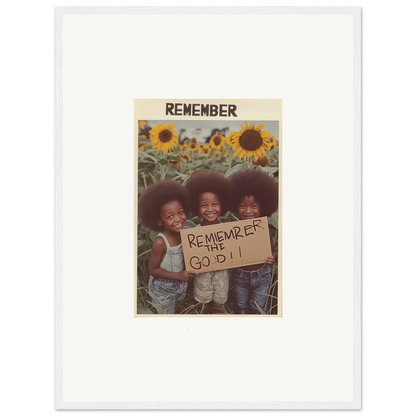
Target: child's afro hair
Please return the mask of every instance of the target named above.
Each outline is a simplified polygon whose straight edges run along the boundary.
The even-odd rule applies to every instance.
[[[270,216],[277,210],[278,204],[278,185],[270,175],[258,169],[251,169],[249,170],[244,170],[234,173],[229,177],[230,199],[230,208],[234,213],[238,213],[238,206],[245,197],[253,196],[254,198],[260,205],[261,216]]]
[[[178,200],[187,213],[189,206],[188,194],[186,188],[175,181],[170,179],[165,179],[148,186],[139,198],[139,215],[142,225],[152,230],[157,231],[162,228],[157,223],[160,217],[162,206],[172,201]]]
[[[221,214],[224,215],[229,209],[229,199],[228,180],[221,174],[214,171],[195,171],[185,183],[189,194],[190,202],[190,208],[193,214],[199,214],[199,195],[206,192],[210,192],[218,195],[221,206]]]

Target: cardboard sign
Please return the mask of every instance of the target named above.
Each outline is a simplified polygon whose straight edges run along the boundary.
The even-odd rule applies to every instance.
[[[271,255],[270,238],[267,217],[262,217],[253,219],[188,229],[181,231],[181,236],[186,270],[199,273],[234,268],[254,264],[264,263],[267,257]]]

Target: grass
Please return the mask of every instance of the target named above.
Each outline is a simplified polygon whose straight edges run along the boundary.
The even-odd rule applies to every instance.
[[[143,271],[138,276],[138,284],[137,307],[142,311],[146,310],[150,313],[157,314],[163,313],[162,307],[154,306],[148,288],[149,275],[144,269],[141,264],[138,269]],[[202,305],[193,298],[193,278],[188,283],[187,293],[183,302],[177,308],[176,314],[202,314]],[[267,313],[265,313],[257,304],[260,314],[264,313],[269,315],[276,315],[278,311],[278,294],[277,290],[278,286],[277,275],[277,267],[273,267],[273,273],[268,295],[267,308]],[[232,279],[230,277],[230,284],[227,302],[223,305],[216,305],[216,314],[225,314],[229,315],[237,313],[237,307]],[[141,262],[145,262],[145,258],[142,258]]]

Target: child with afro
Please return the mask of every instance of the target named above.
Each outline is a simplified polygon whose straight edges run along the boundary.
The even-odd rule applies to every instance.
[[[231,211],[237,214],[238,218],[241,220],[256,218],[263,216],[270,217],[277,209],[278,199],[278,185],[268,174],[257,169],[252,169],[237,172],[229,177]],[[236,300],[238,307],[238,313],[260,314],[260,310],[266,312],[267,298],[272,275],[270,266],[274,264],[277,256],[271,236],[270,241],[272,249],[272,256],[265,258],[265,263],[256,264],[232,269],[232,277],[234,285]]]
[[[146,188],[139,199],[139,215],[143,226],[159,232],[152,246],[149,263],[149,270],[150,276],[148,285],[153,305],[162,307],[165,314],[174,314],[177,306],[185,297],[189,278],[195,274],[184,270],[184,262],[180,231],[184,229],[186,221],[186,211],[188,207],[188,197],[186,189],[174,180],[167,179],[153,184]]]
[[[186,182],[186,187],[189,193],[191,206],[191,212],[198,214],[201,219],[200,226],[207,226],[221,223],[218,218],[228,212],[228,183],[225,177],[221,173],[210,171],[195,171]],[[215,304],[222,305],[228,300],[229,280],[228,270],[219,270],[217,271],[201,273],[196,274],[194,281],[194,299],[198,302],[202,304],[202,313],[213,313]]]

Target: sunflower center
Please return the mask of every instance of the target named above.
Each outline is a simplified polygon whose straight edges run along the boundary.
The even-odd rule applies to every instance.
[[[263,142],[260,133],[254,130],[246,130],[241,136],[239,140],[239,143],[242,148],[248,151],[254,151],[261,147]]]
[[[159,139],[160,141],[165,143],[170,141],[172,137],[172,135],[171,131],[167,130],[163,130],[159,135]]]
[[[264,157],[259,158],[253,163],[256,165],[263,166],[261,167],[266,167],[268,165],[269,161],[270,160],[266,157],[268,156],[264,156]]]
[[[196,144],[195,143],[191,143],[190,146],[193,150],[196,146]]]
[[[221,137],[219,136],[215,136],[213,139],[215,145],[218,146],[220,143],[221,145]]]

